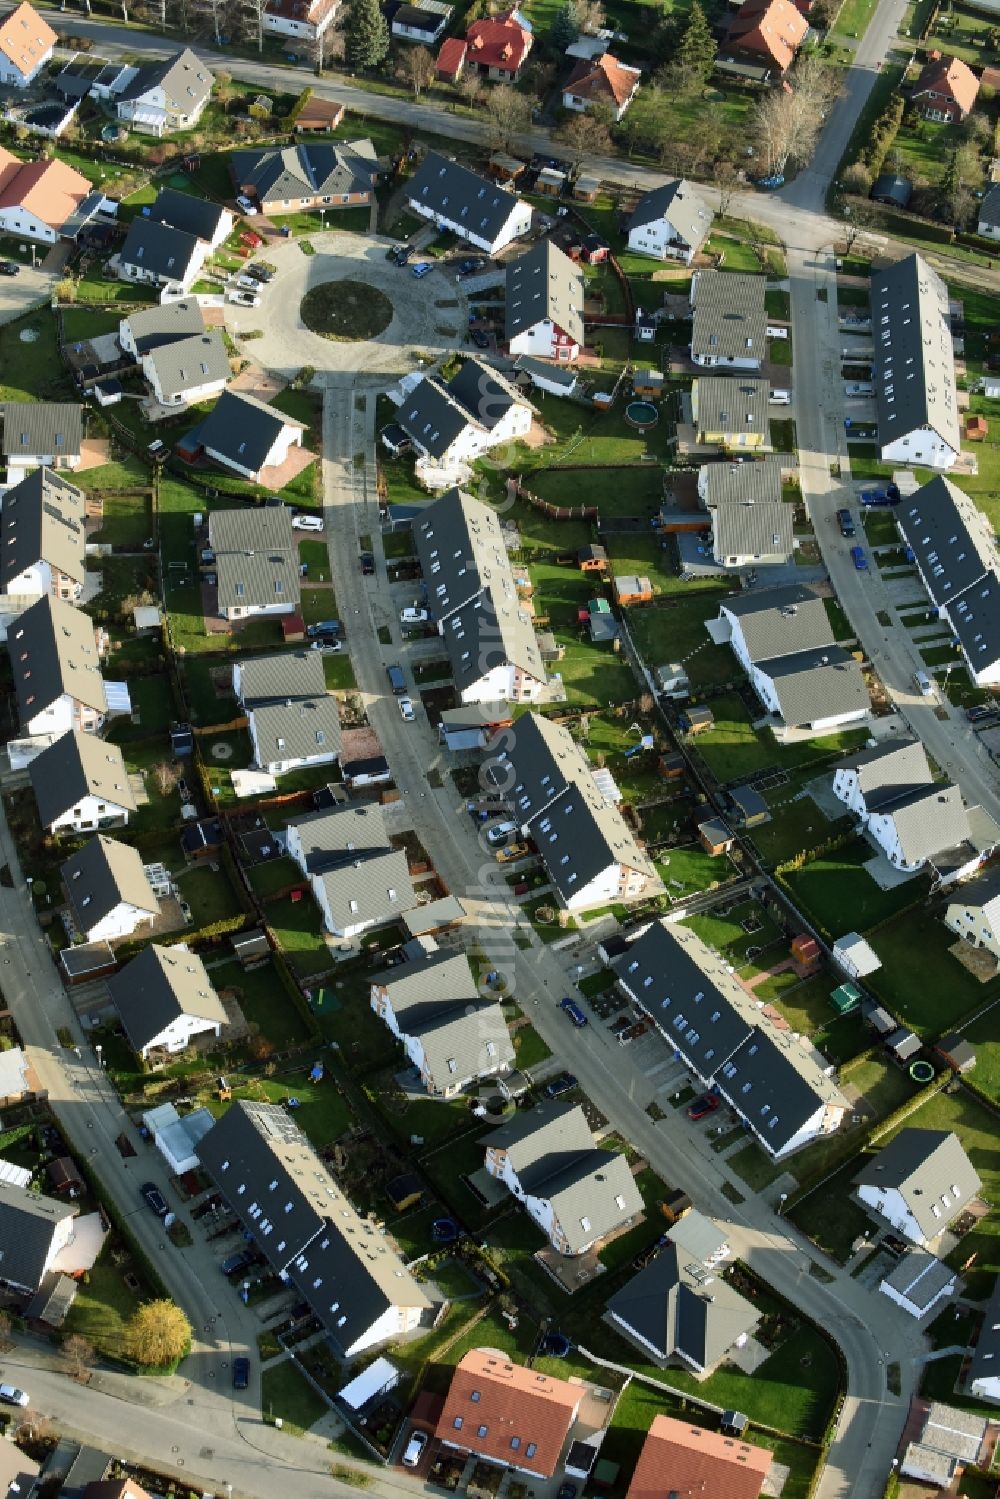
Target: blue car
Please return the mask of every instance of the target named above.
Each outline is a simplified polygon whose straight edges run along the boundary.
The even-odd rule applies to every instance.
[[[588,1019],[576,1002],[567,996],[559,1001],[559,1006],[568,1016],[576,1027],[582,1027],[588,1024]]]
[[[783,186],[785,181],[784,175],[777,172],[761,178],[757,179],[757,185],[766,189],[777,189]]]
[[[420,279],[430,273],[433,268],[433,264],[425,262],[417,265],[412,268],[412,273],[415,278]]]

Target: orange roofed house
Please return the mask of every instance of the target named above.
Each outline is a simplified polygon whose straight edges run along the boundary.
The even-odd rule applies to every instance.
[[[438,77],[455,82],[465,67],[486,79],[515,82],[533,46],[533,33],[516,9],[498,15],[474,21],[467,30],[465,39],[451,38],[445,40],[437,54]]]
[[[587,1391],[586,1386],[572,1384],[510,1362],[504,1354],[485,1347],[466,1352],[456,1367],[436,1430],[436,1437],[447,1446],[469,1452],[537,1478],[549,1479],[555,1473],[578,1411]]]
[[[44,21],[25,0],[0,23],[0,84],[22,88],[27,87],[51,58],[58,34]]]
[[[717,1432],[711,1431],[662,1415],[656,1415],[645,1441],[627,1495],[627,1499],[705,1499],[758,1499],[773,1456],[769,1451]]]
[[[73,238],[80,224],[73,222],[83,201],[92,195],[95,210],[102,200],[101,193],[94,194],[91,184],[82,175],[59,160],[22,162],[0,146],[0,232],[16,234],[46,244],[54,244],[62,237]]]
[[[735,58],[764,69],[764,81],[782,78],[796,58],[796,54],[809,30],[809,24],[791,0],[745,0],[728,27],[724,51],[734,54]]]
[[[944,56],[938,51],[931,51],[914,88],[912,98],[927,119],[954,123],[964,121],[975,105],[980,86],[980,79],[962,59],[954,56]]]
[[[563,86],[563,106],[568,109],[581,112],[592,106],[604,106],[610,108],[615,120],[621,120],[638,89],[641,76],[640,69],[625,65],[608,52],[590,60],[579,60]]]

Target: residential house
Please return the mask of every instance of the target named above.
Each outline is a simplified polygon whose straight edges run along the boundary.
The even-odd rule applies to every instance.
[[[52,402],[8,402],[3,404],[3,455],[9,471],[20,471],[42,467],[60,471],[77,469],[81,461],[83,436],[82,409],[78,403]]]
[[[813,590],[796,584],[726,597],[720,605],[720,619],[728,623],[730,645],[766,710],[776,718],[775,732],[810,729],[815,735],[867,718],[871,707],[860,666],[846,650],[836,645],[823,601]]]
[[[326,690],[322,654],[304,648],[287,652],[238,659],[234,664],[232,678],[233,692],[247,713],[262,705],[280,701],[294,701],[322,696]]]
[[[40,825],[52,835],[69,832],[74,834],[127,824],[136,807],[121,748],[87,733],[69,730],[56,739],[29,763],[28,770],[37,805]]]
[[[961,443],[948,289],[943,279],[915,252],[892,265],[872,272],[870,300],[874,356],[872,372],[877,411],[879,456],[883,462],[948,470],[958,459]]]
[[[947,907],[944,917],[945,925],[959,937],[977,947],[987,949],[1000,963],[1000,868],[994,868],[962,885]]]
[[[88,942],[109,941],[130,936],[159,915],[159,905],[137,849],[96,832],[79,851],[62,864],[60,871],[74,927]]]
[[[234,214],[222,205],[190,193],[168,188],[160,189],[153,204],[143,210],[143,215],[153,221],[193,235],[215,250],[233,233]]]
[[[394,920],[415,903],[405,851],[391,846],[380,806],[351,804],[331,811],[322,811],[297,817],[286,826],[287,851],[309,881],[327,931],[340,938],[352,938],[369,929]]]
[[[313,43],[321,38],[335,19],[340,9],[341,0],[267,0],[264,18],[264,33],[289,38],[306,43]]]
[[[119,279],[154,286],[174,295],[184,295],[200,273],[208,248],[207,244],[197,236],[147,218],[135,217],[129,226],[125,240],[117,254],[117,272]]]
[[[58,98],[73,103],[89,97],[106,103],[122,90],[136,74],[137,68],[117,60],[113,61],[92,52],[75,52],[52,81],[51,88]]]
[[[693,312],[690,352],[692,360],[703,368],[722,367],[750,371],[761,369],[767,353],[767,317],[765,303],[766,277],[759,275],[713,271],[696,271],[691,279],[690,302]]]
[[[456,1365],[435,1432],[435,1438],[445,1446],[537,1479],[551,1479],[557,1470],[586,1391],[584,1384],[565,1381],[510,1362],[506,1354],[490,1348],[475,1348],[465,1353]]]
[[[763,379],[715,377],[698,377],[692,383],[690,395],[692,420],[698,444],[729,449],[754,449],[762,452],[769,447],[769,382]]]
[[[872,1214],[889,1225],[893,1232],[924,1249],[974,1202],[983,1185],[956,1134],[947,1131],[906,1127],[886,1145],[869,1156],[855,1180],[859,1200]]]
[[[422,511],[413,528],[413,541],[428,589],[429,603],[440,635],[444,638],[460,704],[529,703],[538,699],[547,682],[529,611],[519,597],[497,512],[455,488]]]
[[[129,1043],[138,1057],[145,1059],[154,1051],[173,1053],[185,1050],[197,1035],[219,1036],[228,1019],[201,958],[182,944],[167,947],[151,943],[107,981],[108,993],[117,1011]]]
[[[60,474],[47,467],[38,467],[4,493],[0,518],[0,593],[20,598],[45,595],[72,602],[80,598],[85,577],[85,498],[83,492]],[[19,424],[10,416],[10,437],[17,442],[25,433],[15,430]],[[12,459],[11,464],[20,468],[19,460]],[[9,432],[5,424],[5,444]]]
[[[983,198],[979,204],[978,215],[977,232],[980,236],[995,239],[1000,239],[1000,182],[993,184],[987,189]]]
[[[275,777],[295,769],[334,764],[341,753],[341,730],[336,698],[325,691],[325,684],[319,696],[287,698],[259,704],[248,712],[248,727],[254,750],[253,764]]]
[[[584,273],[550,240],[542,240],[506,266],[505,336],[509,353],[569,362],[577,358],[584,343],[583,309],[585,297]]]
[[[290,146],[232,152],[230,159],[230,171],[237,193],[248,198],[264,214],[279,214],[318,209],[335,209],[370,205],[379,168],[374,146],[367,138],[349,143],[313,142]]]
[[[517,387],[498,371],[471,357],[463,360],[457,373],[446,383],[436,376],[423,376],[404,397],[398,412],[397,422],[418,454],[418,465],[430,487],[440,488],[452,483],[477,457],[497,446],[528,435],[534,412]]]
[[[772,1462],[772,1452],[702,1426],[695,1426],[669,1416],[656,1414],[645,1438],[625,1499],[664,1499],[664,1495],[690,1496],[701,1495],[729,1499],[758,1499]]]
[[[900,1478],[913,1478],[933,1485],[938,1492],[945,1491],[960,1492],[964,1486],[961,1480],[966,1465],[978,1467],[988,1464],[993,1439],[987,1444],[988,1424],[982,1416],[932,1401],[925,1411],[916,1411],[916,1438],[908,1443],[899,1468]]]
[[[209,546],[215,555],[219,615],[231,620],[257,615],[282,615],[294,612],[300,603],[300,580],[297,547],[289,510],[283,506],[257,509],[216,510],[209,513]],[[256,434],[247,433],[247,441],[252,445]],[[227,391],[220,399],[220,405],[231,394]]]
[[[144,65],[117,96],[116,105],[118,119],[134,130],[160,137],[173,132],[193,129],[209,100],[214,80],[208,68],[188,47],[174,56]]]
[[[923,1318],[942,1301],[955,1293],[958,1273],[926,1250],[911,1246],[900,1258],[893,1267],[880,1281],[879,1290],[914,1318]]]
[[[415,1331],[430,1314],[430,1303],[377,1222],[358,1213],[289,1113],[274,1104],[235,1101],[198,1145],[202,1168],[262,1251],[272,1269],[307,1303],[344,1360]]]
[[[168,1102],[142,1112],[142,1123],[154,1145],[163,1158],[172,1177],[178,1177],[199,1168],[198,1145],[216,1121],[207,1107],[199,1107],[181,1115],[173,1103]]]
[[[729,22],[722,51],[726,55],[717,59],[717,66],[731,57],[739,64],[761,72],[760,82],[777,82],[787,73],[809,31],[809,23],[792,0],[744,0]]]
[[[911,100],[929,120],[961,124],[974,109],[980,86],[980,78],[960,57],[943,55],[935,49],[928,53],[926,62],[910,95]]]
[[[743,1348],[760,1321],[760,1312],[724,1279],[716,1267],[692,1256],[672,1239],[657,1251],[655,1258],[631,1279],[608,1301],[607,1314],[612,1324],[662,1368],[672,1360],[700,1375],[715,1369],[734,1347]]]
[[[371,984],[371,1007],[401,1044],[430,1096],[450,1098],[481,1080],[510,1071],[516,1058],[500,1002],[494,995],[481,996],[465,953],[440,951],[418,961],[409,961],[374,977]]]
[[[615,121],[620,121],[634,98],[641,80],[641,72],[639,68],[623,64],[608,51],[592,59],[578,60],[562,88],[563,107],[576,113],[595,108],[609,111]]]
[[[25,1189],[7,1180],[0,1182],[0,1283],[14,1292],[33,1295],[60,1255],[73,1240],[74,1222],[80,1209],[76,1203],[59,1201]]]
[[[516,82],[531,50],[534,39],[532,29],[518,10],[512,9],[497,15],[476,19],[467,29],[464,41],[454,38],[443,43],[437,59],[438,75],[448,81],[455,82],[465,66],[480,78],[511,83]]]
[[[407,206],[421,217],[431,221],[441,230],[450,230],[477,248],[492,255],[512,241],[526,234],[531,227],[531,205],[471,170],[430,150],[406,188]]]
[[[713,212],[696,189],[684,179],[678,179],[651,190],[640,198],[629,219],[627,227],[627,242],[629,251],[660,260],[676,260],[689,266],[711,230]]]
[[[128,314],[119,323],[118,340],[123,352],[138,362],[147,354],[161,346],[186,340],[205,332],[203,314],[196,300],[190,298],[146,307]]]
[[[800,1035],[775,1027],[734,975],[730,967],[690,930],[661,919],[651,924],[624,954],[610,964],[622,992],[653,1020],[658,1030],[705,1087],[712,1089],[737,1113],[772,1159],[781,1160],[802,1146],[838,1129],[849,1106],[832,1077],[832,1067]]]
[[[441,39],[455,8],[444,0],[419,0],[419,3],[404,3],[394,13],[390,29],[393,36],[404,41],[411,41],[431,47]]]
[[[32,7],[26,0],[22,0],[0,23],[0,84],[16,88],[27,88],[52,58],[54,48],[59,39],[57,33]]]
[[[794,554],[793,507],[783,501],[780,463],[777,459],[739,464],[711,463],[701,466],[698,476],[698,494],[711,518],[712,555],[719,566],[726,568],[754,568],[789,564]]]
[[[995,1283],[984,1313],[983,1321],[966,1371],[965,1386],[969,1394],[979,1399],[1000,1402],[1000,1278]]]
[[[181,409],[213,399],[222,393],[232,373],[229,356],[223,335],[217,328],[184,339],[162,344],[142,356],[141,365],[153,401],[160,407]]]
[[[993,530],[978,507],[952,482],[939,475],[905,498],[895,513],[901,538],[911,550],[922,581],[932,602],[951,628],[972,677],[978,687],[1000,684],[1000,558]]]
[[[518,719],[516,734],[502,734],[487,750],[490,779],[507,802],[523,836],[534,839],[557,901],[571,911],[648,897],[661,888],[655,868],[613,802],[607,799],[595,780],[594,771],[586,755],[564,726],[533,712]]]
[[[19,236],[47,245],[75,237],[83,223],[103,203],[103,194],[95,192],[89,180],[62,161],[39,159],[22,161],[0,146],[0,232]]]
[[[280,467],[285,462],[292,447],[301,447],[305,424],[285,415],[275,408],[242,392],[226,390],[204,420],[177,445],[182,455],[190,458],[204,456],[253,483],[261,483],[266,470]]]
[[[578,1105],[545,1104],[514,1116],[484,1138],[487,1172],[505,1185],[547,1237],[553,1248],[563,1256],[577,1256],[631,1224],[643,1208],[643,1201],[623,1153],[599,1148],[595,1143],[583,1109]]]
[[[26,609],[8,630],[8,646],[22,733],[28,737],[61,735],[72,728],[93,734],[102,727],[109,707],[92,620],[69,603],[46,594]]]

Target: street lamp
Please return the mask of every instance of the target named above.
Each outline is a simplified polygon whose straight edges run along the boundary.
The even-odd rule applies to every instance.
[[[103,1068],[103,1063],[102,1056],[103,1048],[102,1044],[98,1043],[94,1047],[99,1068]]]

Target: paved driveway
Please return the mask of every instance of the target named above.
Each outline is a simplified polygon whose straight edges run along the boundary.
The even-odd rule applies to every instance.
[[[20,317],[39,304],[50,299],[53,287],[61,277],[68,247],[60,245],[55,247],[46,253],[43,246],[38,249],[38,266],[22,265],[18,277],[0,277],[0,323],[10,322]]]

